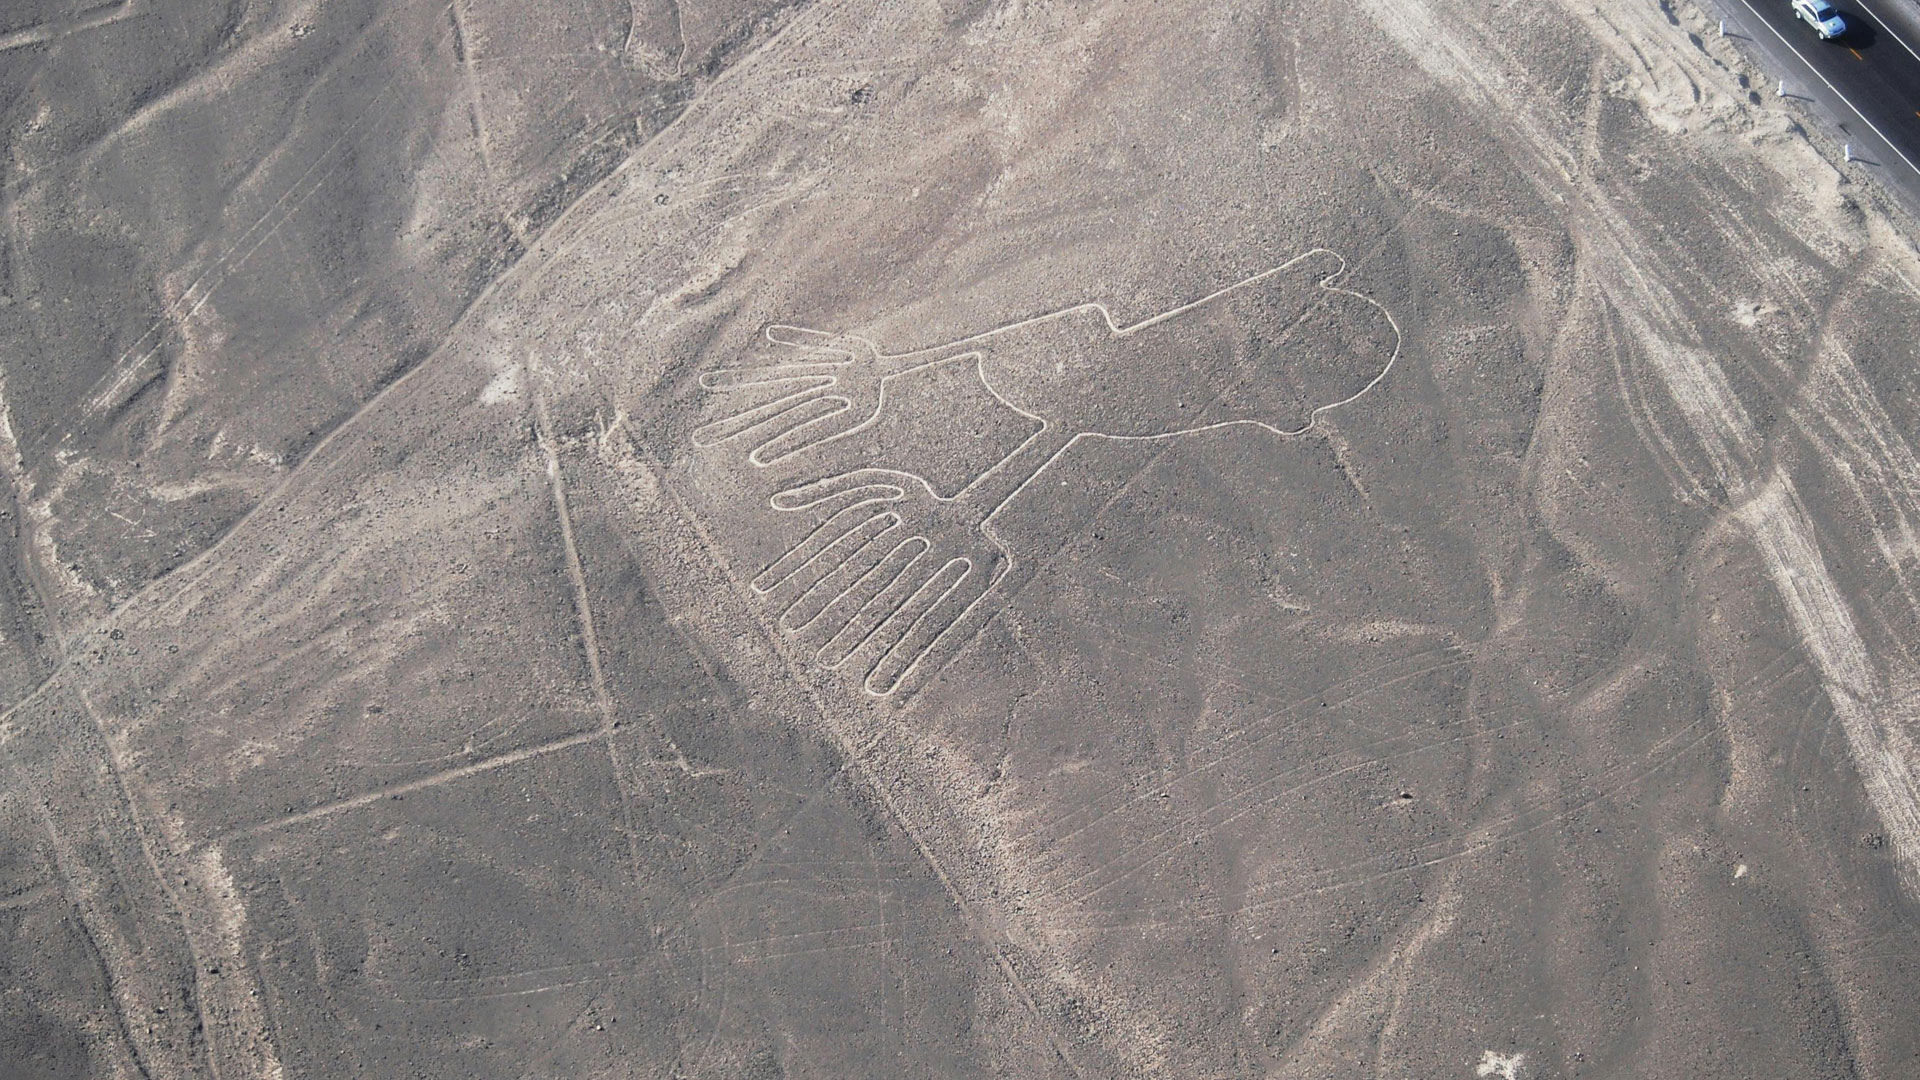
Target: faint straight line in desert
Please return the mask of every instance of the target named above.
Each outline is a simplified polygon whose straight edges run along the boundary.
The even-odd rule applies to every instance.
[[[1288,905],[1302,898],[1350,889],[1473,857],[1479,853],[1547,829],[1637,785],[1720,735],[1717,729],[1696,720],[1677,729],[1654,745],[1646,757],[1634,762],[1622,762],[1602,772],[1596,779],[1603,780],[1645,762],[1647,767],[1614,784],[1550,811],[1548,799],[1530,799],[1502,818],[1486,823],[1476,830],[1479,838],[1462,843],[1449,838],[1394,852],[1363,858],[1307,875],[1319,884],[1308,884],[1289,892],[1281,892],[1288,882],[1274,882],[1265,887],[1248,891],[1242,904],[1233,910],[1213,905],[1211,911],[1195,907],[1175,917],[1108,925],[1089,923],[1075,932],[1109,932],[1120,928],[1139,929],[1187,924],[1203,919],[1235,918]],[[1221,899],[1216,895],[1198,895],[1177,900],[1134,905],[1129,914]],[[1434,850],[1440,853],[1371,872],[1363,870]],[[1546,816],[1534,821],[1530,815],[1547,810]],[[1089,909],[1095,915],[1114,909]],[[1696,732],[1693,737],[1682,743],[1682,737]],[[1361,873],[1343,876],[1359,869]]]
[[[160,315],[91,386],[88,410],[96,413],[111,407],[127,382],[141,372],[176,328],[171,323],[176,319],[181,325],[195,316],[240,265],[246,262],[275,232],[302,209],[306,201],[330,180],[343,164],[337,160],[308,185],[308,179],[362,128],[369,135],[398,109],[398,98],[376,116],[376,106],[393,91],[396,81],[390,78],[382,85],[350,124],[336,135],[288,188],[173,300],[163,305]],[[355,38],[365,38],[386,20],[384,16],[365,27]],[[268,233],[241,253],[250,236],[265,225]],[[304,113],[311,90],[299,97],[298,111]],[[284,147],[299,125],[294,125],[275,148]],[[272,157],[271,153],[248,172],[247,180]],[[92,390],[111,379],[112,383],[96,394]],[[157,333],[161,336],[148,348],[147,341]],[[155,109],[159,105],[150,103],[144,108]]]
[[[1184,818],[1176,828],[1195,822],[1234,802],[1243,801],[1261,789],[1308,774],[1309,770],[1336,759],[1352,759],[1361,754],[1373,755],[1344,765],[1331,773],[1319,773],[1279,794],[1287,794],[1360,766],[1400,759],[1487,737],[1523,727],[1529,721],[1521,719],[1498,725],[1488,724],[1467,734],[1426,742],[1390,753],[1381,752],[1422,736],[1415,730],[1322,754],[1228,794],[1219,801]],[[1119,786],[1119,790],[1137,792],[1128,801],[1103,809],[1096,818],[1048,840],[1049,846],[1060,847],[1064,842],[1137,804],[1153,802],[1163,793],[1200,774],[1222,768],[1260,742],[1294,729],[1306,717],[1298,714],[1244,744],[1226,749],[1214,758],[1174,776],[1152,781],[1143,775]],[[1482,714],[1482,721],[1515,713],[1519,707],[1506,707]],[[1136,851],[1154,842],[1163,832],[1136,845]],[[1235,810],[1228,821],[1244,816],[1246,810]],[[1294,709],[1285,709],[1268,716],[1273,720]],[[1016,837],[1023,840],[1036,834],[1030,830]],[[1428,672],[1413,672],[1401,678],[1413,678]],[[1346,704],[1361,695],[1355,694],[1337,704]],[[1571,655],[1595,659],[1607,658],[1575,653]],[[1263,796],[1259,802],[1271,801],[1272,796]]]
[[[192,1005],[201,1031],[207,1036],[202,1053],[214,1080],[223,1080],[222,1043],[215,1019],[208,1013],[207,990],[200,976],[209,966],[195,934],[194,916],[200,913],[181,892],[187,886],[174,859],[163,859],[164,849],[158,851],[153,827],[143,819],[142,805],[127,777],[133,765],[100,716],[84,688],[76,693],[99,746],[101,768],[112,784],[109,800],[117,805],[117,814],[143,858],[163,899],[172,910],[156,918],[177,926],[180,941],[192,963],[193,979]],[[95,813],[101,813],[100,800],[95,800]]]
[[[633,817],[633,799],[627,763],[616,738],[617,721],[601,663],[601,651],[590,602],[587,582],[576,544],[565,489],[562,465],[553,436],[551,422],[536,372],[531,392],[537,439],[542,452],[561,535],[566,566],[572,589],[594,696],[601,723],[595,735],[605,748],[619,796],[620,828],[624,838],[631,871],[638,877],[644,864]],[[685,771],[685,758],[668,739],[667,743]]]
[[[15,31],[0,35],[0,52],[50,42],[73,34],[106,26],[139,15],[132,0],[118,0],[66,18],[49,20]]]
[[[584,649],[597,709],[601,717],[604,731],[610,735],[614,725],[614,710],[605,682],[597,633],[589,599],[584,571],[579,558],[563,481],[561,462],[554,444],[550,419],[543,399],[536,388],[533,396],[537,439],[545,459],[545,466],[562,538],[566,566],[573,589],[576,611],[581,627]]]
[[[603,732],[597,728],[444,770],[412,780],[386,786],[222,833],[196,846],[202,848],[223,844],[236,839],[252,837],[318,820],[394,798],[429,789],[453,781],[497,770],[549,754],[562,751],[603,739]]]
[[[606,684],[599,641],[584,568],[579,556],[565,490],[563,469],[543,396],[536,386],[533,395],[537,437],[546,460],[546,467],[561,533],[568,574],[574,590],[576,611],[582,630],[583,642],[597,708],[602,718],[602,729],[624,784],[626,773],[614,739],[618,726],[616,711]],[[670,734],[656,725],[649,725],[650,732],[670,757],[670,763],[686,776],[709,776],[713,770],[696,769]]]
[[[1346,751],[1326,754],[1251,785],[1240,787],[1217,801],[1157,828],[1111,859],[1095,863],[1035,893],[1035,901],[1064,897],[1080,904],[1136,876],[1177,851],[1192,836],[1211,835],[1286,796],[1323,785],[1342,776],[1445,749],[1471,741],[1504,738],[1506,733],[1521,731],[1532,722],[1525,718],[1460,736],[1423,743],[1393,753],[1368,756]],[[1319,771],[1326,763],[1339,766]],[[1401,741],[1388,739],[1385,746]]]
[[[456,48],[456,60],[461,66],[463,79],[468,98],[468,107],[479,158],[491,198],[497,198],[499,193],[495,188],[495,175],[490,156],[490,139],[485,117],[481,88],[476,76],[475,42],[468,30],[461,0],[450,0],[448,11]]]
[[[9,484],[4,503],[10,503],[18,523],[11,553],[19,572],[19,578],[48,633],[46,637],[56,667],[65,658],[67,638],[58,604],[53,601],[59,590],[47,581],[43,562],[33,555],[46,536],[43,530],[47,523],[39,521],[28,512],[33,489],[13,425],[13,407],[5,374],[0,372],[0,472],[4,472]],[[12,715],[9,710],[0,716],[0,742],[4,742],[7,718]],[[47,660],[47,653],[29,649],[30,654]],[[26,615],[30,625],[35,613],[30,611]]]
[[[20,890],[4,898],[0,898],[0,912],[25,910],[43,901],[62,899],[54,882],[49,880],[40,882]]]
[[[123,934],[114,932],[122,923],[101,917],[99,897],[106,883],[61,826],[52,799],[33,800],[33,810],[49,846],[49,871],[56,877],[55,892],[62,904],[72,911],[105,985],[107,1000],[93,1010],[97,1019],[103,1013],[119,1036],[117,1041],[134,1073],[145,1080],[158,1076],[193,1076],[203,1073],[192,1054],[202,1044],[164,1037],[176,1030],[177,1019],[151,1013],[149,1002],[164,1000],[171,995],[160,987],[172,982],[163,975],[155,976],[149,969],[167,963],[156,943],[143,943],[143,948],[131,947]],[[135,901],[126,904],[139,915],[149,914]]]
[[[176,329],[198,314],[237,269],[248,261],[282,226],[302,210],[309,199],[330,181],[351,155],[335,154],[363,125],[369,133],[393,115],[394,102],[376,115],[375,108],[393,87],[389,84],[376,94],[363,111],[321,151],[293,183],[199,275],[180,293],[92,386],[108,385],[103,389],[92,393],[84,409],[90,414],[104,412],[119,402],[119,395],[150,362]],[[264,225],[267,229],[256,239],[249,241]]]
[[[740,77],[739,72],[757,70],[754,61],[779,42],[817,27],[833,8],[830,4],[814,4],[801,8],[799,14],[737,61],[721,70],[703,92],[697,92],[666,125],[630,153],[604,177],[562,212],[541,235],[542,247],[501,279],[524,273],[523,287],[530,290],[560,264],[560,259],[596,232],[587,226],[596,224],[604,228],[615,222],[590,213],[582,227],[569,233],[562,228],[574,225],[580,207],[594,201],[587,197],[606,190],[612,184],[625,182],[625,173],[650,149],[655,149],[690,123],[688,118],[711,110],[722,89]],[[552,237],[552,245],[543,242]]]
[[[1819,669],[1870,802],[1881,817],[1897,853],[1903,857],[1902,875],[1912,885],[1920,858],[1920,778],[1915,775],[1916,752],[1904,728],[1908,709],[1899,697],[1890,697],[1852,618],[1851,609],[1825,563],[1805,508],[1785,478],[1780,478],[1738,511],[1776,584],[1791,617],[1806,639],[1805,647]]]

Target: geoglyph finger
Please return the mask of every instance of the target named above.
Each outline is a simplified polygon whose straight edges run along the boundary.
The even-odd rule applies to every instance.
[[[750,455],[751,461],[760,466],[772,465],[860,426],[872,415],[878,403],[856,403],[848,397],[835,395],[827,399],[842,403],[838,408],[824,412],[814,409],[813,414],[760,442]]]
[[[875,606],[884,609],[881,619],[849,654],[848,660],[865,673],[863,685],[871,681],[872,675],[879,664],[907,635],[916,621],[963,578],[972,562],[962,556],[943,560],[924,559],[916,568],[882,594]]]
[[[824,514],[836,513],[844,504],[874,501],[891,501],[903,498],[906,493],[899,475],[878,470],[857,470],[830,476],[778,492],[769,500],[774,509],[791,512],[808,511]]]
[[[944,656],[969,639],[983,621],[982,613],[991,613],[992,607],[986,601],[1002,584],[1007,575],[1006,563],[1002,562],[995,568],[969,563],[966,574],[939,596],[909,627],[896,645],[877,662],[867,681],[867,688],[878,695],[895,692],[934,652]]]
[[[829,393],[800,400],[775,415],[768,417],[740,434],[754,445],[748,456],[754,464],[763,466],[770,463],[762,457],[763,448],[771,441],[779,439],[794,428],[801,427],[842,414],[852,405],[845,396]]]
[[[806,422],[820,413],[813,403],[824,400],[839,400],[820,396],[821,386],[812,386],[730,413],[697,428],[693,434],[694,445],[703,448],[712,447],[747,435],[764,426],[770,426],[776,433],[786,431],[786,424]],[[781,419],[796,410],[806,410],[797,418],[791,418],[782,424]],[[843,405],[829,405],[829,409],[843,408]]]
[[[765,329],[764,336],[773,343],[814,353],[835,354],[853,360],[877,358],[878,351],[875,345],[866,339],[850,335],[837,334],[784,324],[772,324]]]
[[[890,694],[915,661],[991,587],[990,569],[965,557],[948,561],[874,636],[876,643],[891,639],[891,643],[874,663],[864,684],[869,692],[881,695]]]
[[[850,580],[840,586],[810,623],[796,631],[816,645],[816,658],[828,666],[838,665],[884,617],[886,612],[875,606],[877,599],[914,565],[931,546],[923,536],[905,536],[905,529],[894,529],[857,555],[844,570]]]
[[[855,504],[829,517],[754,578],[750,586],[757,592],[764,594],[777,590],[814,561],[822,557],[844,538],[861,530],[872,519],[880,515],[868,504]],[[802,580],[809,585],[827,572],[823,570]]]
[[[738,392],[797,382],[806,382],[815,387],[831,385],[844,366],[824,363],[800,363],[796,364],[776,364],[758,367],[724,368],[704,373],[699,377],[699,385],[706,390],[722,393]]]
[[[923,537],[915,536],[905,540],[895,547],[868,573],[830,607],[829,623],[838,627],[819,649],[818,659],[827,666],[837,668],[846,662],[929,575],[920,569],[932,545]]]
[[[782,613],[780,624],[785,630],[798,631],[810,626],[837,603],[853,594],[868,575],[902,539],[900,532],[901,519],[891,511],[873,516],[838,541],[843,550],[829,553],[823,561],[832,563],[831,569],[817,579]]]

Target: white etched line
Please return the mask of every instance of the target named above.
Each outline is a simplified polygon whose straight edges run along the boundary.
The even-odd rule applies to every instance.
[[[73,34],[103,27],[136,15],[131,0],[118,0],[61,20],[52,20],[0,35],[0,52],[50,42]]]
[[[505,753],[417,779],[380,788],[223,833],[198,848],[215,847],[239,838],[257,836],[269,832],[300,825],[442,785],[448,782],[493,771],[538,757],[602,740],[602,732],[597,728],[549,742]]]

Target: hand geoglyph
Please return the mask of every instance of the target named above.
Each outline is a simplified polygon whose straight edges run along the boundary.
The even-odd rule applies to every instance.
[[[742,446],[749,464],[780,477],[769,504],[778,513],[806,515],[816,527],[757,575],[751,587],[777,606],[776,625],[801,641],[828,667],[855,670],[867,692],[883,696],[920,683],[947,663],[1034,572],[1034,557],[1010,552],[993,527],[995,517],[1065,450],[1080,439],[1161,440],[1239,425],[1287,438],[1309,433],[1322,415],[1358,399],[1386,378],[1399,353],[1401,334],[1391,315],[1373,300],[1337,285],[1346,264],[1333,252],[1317,249],[1149,319],[1121,328],[1102,304],[1084,304],[927,349],[887,355],[866,339],[785,326],[769,327],[767,340],[796,354],[792,361],[711,371],[700,382],[715,398],[717,416],[693,435],[698,447]],[[886,417],[890,385],[944,365],[966,365],[1000,407],[1032,423],[1035,433],[949,495],[910,468],[860,461],[857,436]]]

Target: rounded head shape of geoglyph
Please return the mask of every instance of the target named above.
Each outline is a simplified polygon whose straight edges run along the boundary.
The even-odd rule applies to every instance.
[[[1130,326],[1116,327],[1104,306],[1089,304],[1002,328],[966,343],[980,354],[980,373],[996,395],[1013,407],[1067,430],[1120,438],[1160,437],[1228,423],[1255,423],[1286,434],[1306,429],[1317,411],[1350,400],[1380,378],[1398,353],[1400,332],[1381,305],[1331,283],[1346,267],[1337,254],[1316,250],[1195,301]]]

